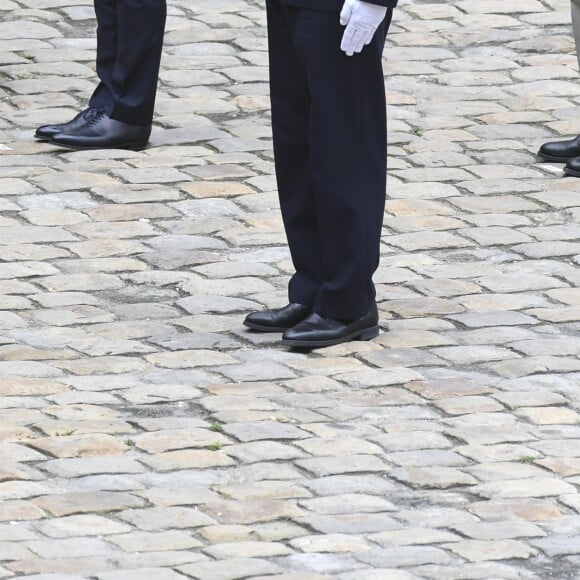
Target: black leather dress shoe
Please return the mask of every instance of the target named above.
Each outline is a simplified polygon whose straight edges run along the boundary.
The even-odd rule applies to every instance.
[[[347,322],[333,319],[325,318],[313,313],[302,322],[285,332],[282,337],[282,345],[298,348],[313,348],[330,346],[353,340],[369,340],[376,337],[379,333],[377,305],[373,305],[367,314],[361,318]]]
[[[580,156],[568,161],[564,169],[564,173],[569,176],[576,177],[580,178]]]
[[[580,157],[580,135],[574,139],[570,140],[551,142],[542,145],[538,153],[539,160],[547,161],[564,163],[573,158]]]
[[[248,315],[244,321],[244,325],[251,329],[266,332],[282,332],[291,328],[308,317],[311,312],[311,308],[300,304],[292,303],[283,308],[254,312]]]
[[[99,110],[89,107],[76,115],[70,122],[50,125],[44,125],[38,128],[35,133],[35,137],[40,140],[45,140],[47,141],[58,134],[65,133],[76,130],[86,124],[92,117],[98,113]]]
[[[51,143],[68,148],[80,150],[97,149],[121,149],[140,150],[146,148],[151,131],[151,126],[135,126],[110,118],[105,111],[100,111],[85,124],[76,130],[56,135],[51,139]]]

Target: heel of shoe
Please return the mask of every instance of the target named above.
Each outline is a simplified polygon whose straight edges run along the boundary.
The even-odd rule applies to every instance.
[[[378,326],[374,326],[376,327],[369,328],[362,331],[357,338],[357,340],[362,341],[366,341],[371,340],[377,337],[378,336],[380,331]]]
[[[148,139],[145,140],[135,141],[128,144],[120,147],[121,148],[134,151],[140,151],[145,149],[148,147],[149,141]]]

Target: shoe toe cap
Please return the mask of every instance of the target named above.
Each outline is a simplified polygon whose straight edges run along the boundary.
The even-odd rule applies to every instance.
[[[244,323],[255,324],[263,324],[266,320],[264,316],[259,312],[255,312],[246,316],[245,320],[244,318]]]
[[[539,150],[539,155],[554,159],[561,159],[564,161],[580,155],[580,137],[570,140],[549,142],[542,145]]]
[[[35,136],[39,138],[49,139],[53,137],[58,134],[58,129],[51,125],[42,126],[37,128],[35,132]]]
[[[545,144],[540,147],[539,152],[540,155],[544,155],[552,157],[564,157],[565,153],[563,150],[562,144],[557,142],[551,142]]]

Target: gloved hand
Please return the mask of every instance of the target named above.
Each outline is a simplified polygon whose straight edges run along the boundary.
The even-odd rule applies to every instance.
[[[387,8],[361,0],[345,0],[340,16],[340,21],[343,26],[346,26],[341,45],[341,49],[349,56],[362,51],[364,46],[370,44],[377,29],[383,21],[387,12]]]

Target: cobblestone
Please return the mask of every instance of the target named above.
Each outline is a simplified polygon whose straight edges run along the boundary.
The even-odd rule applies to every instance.
[[[194,7],[182,1],[171,4],[151,148],[142,152],[112,151],[63,152],[31,139],[36,124],[66,120],[82,107],[94,83],[94,13],[89,0],[0,0],[0,331],[0,578],[24,577],[39,580],[231,580],[253,578],[366,580],[575,578],[579,574],[580,435],[577,387],[580,380],[579,312],[580,198],[575,180],[562,180],[554,164],[535,164],[534,153],[542,142],[579,133],[577,71],[566,0],[464,0],[454,3],[400,0],[384,56],[390,119],[389,184],[381,262],[376,277],[382,331],[378,339],[303,353],[286,352],[277,336],[247,332],[240,323],[249,310],[283,305],[291,266],[278,209],[270,133],[264,5],[257,0],[217,0]]]

